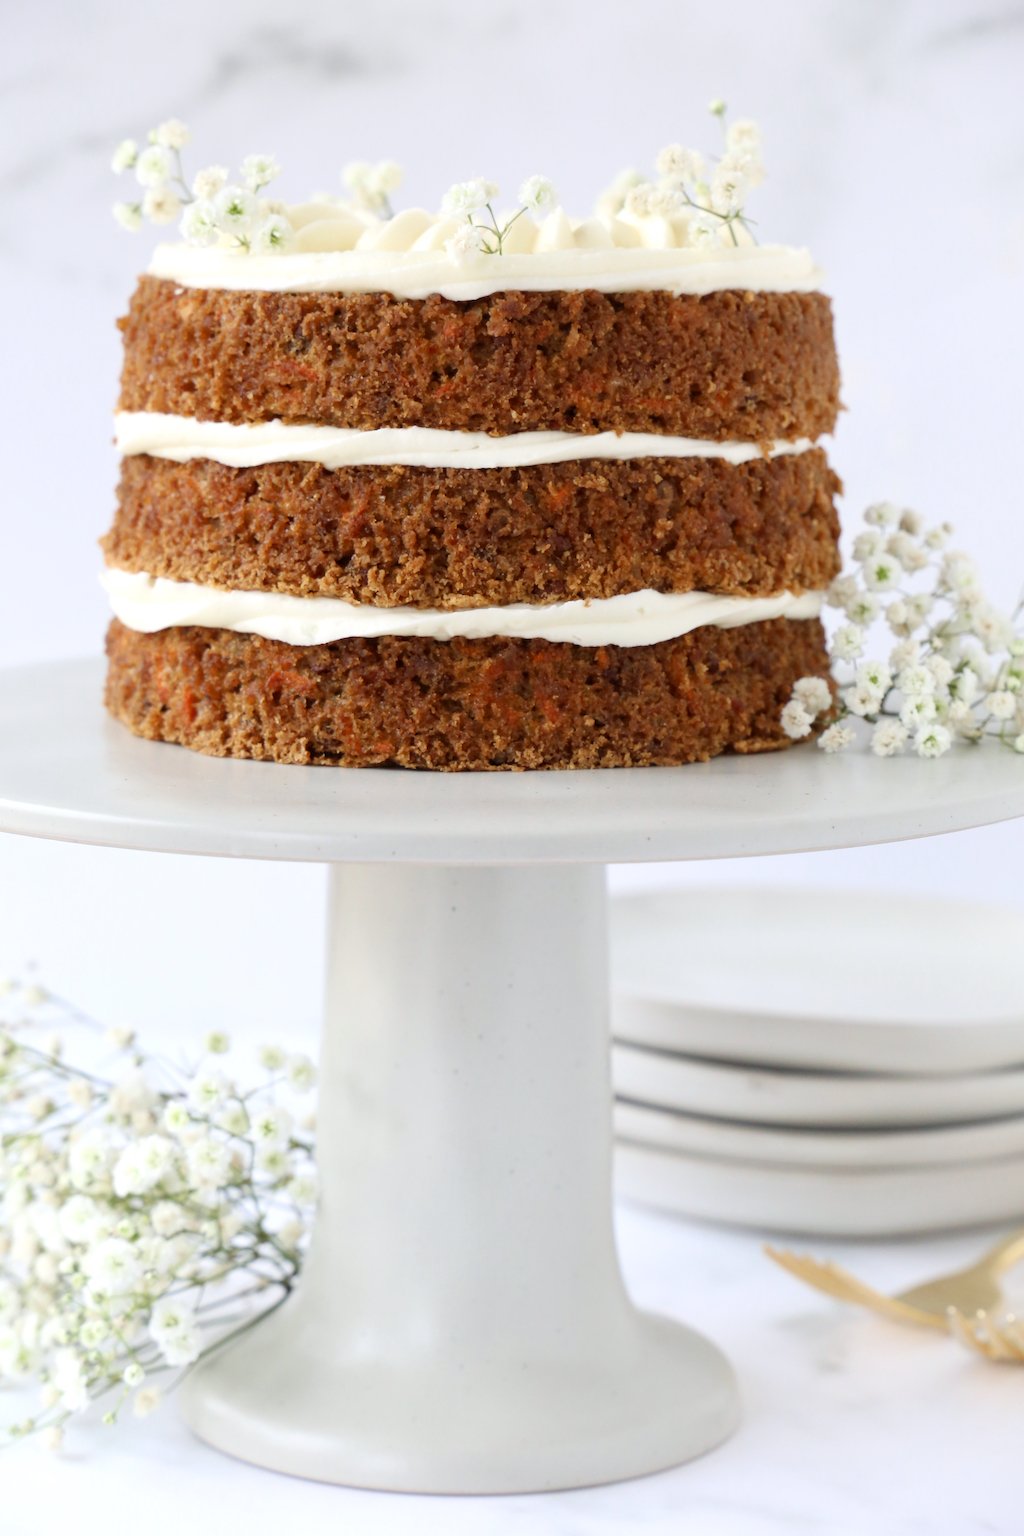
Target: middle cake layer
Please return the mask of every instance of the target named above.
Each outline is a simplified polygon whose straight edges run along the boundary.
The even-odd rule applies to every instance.
[[[351,465],[331,470],[317,464],[281,462],[236,469],[205,458],[178,463],[138,453],[123,461],[114,526],[102,542],[108,564],[127,570],[216,586],[330,597],[383,606],[453,607],[605,598],[646,588],[662,591],[707,591],[750,596],[824,589],[838,572],[838,521],[832,498],[841,488],[821,449],[735,464],[703,458],[578,461],[481,470],[416,466]]]

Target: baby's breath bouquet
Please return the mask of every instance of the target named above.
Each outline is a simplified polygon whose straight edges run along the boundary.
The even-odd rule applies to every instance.
[[[145,1053],[130,1030],[105,1032],[36,987],[7,986],[0,1037],[0,1384],[34,1390],[36,1405],[7,1431],[16,1438],[38,1431],[56,1449],[69,1419],[98,1403],[108,1424],[127,1409],[142,1417],[157,1407],[164,1392],[212,1346],[251,1324],[288,1295],[298,1273],[315,1198],[312,1116],[299,1111],[316,1078],[310,1058],[275,1047],[262,1050],[256,1083],[247,1087],[227,1070],[232,1045],[226,1033],[210,1033],[196,1059],[176,1061]],[[71,1061],[68,1036],[83,1046],[89,1067]]]
[[[986,597],[976,565],[965,553],[948,548],[954,530],[949,523],[927,527],[916,511],[881,502],[866,509],[863,528],[853,540],[853,567],[834,581],[826,597],[839,622],[831,637],[831,659],[837,693],[822,678],[800,678],[782,714],[782,726],[793,740],[810,736],[818,719],[833,717],[818,737],[818,746],[830,754],[844,750],[856,740],[861,721],[870,728],[871,750],[883,758],[911,750],[924,759],[942,756],[958,742],[976,745],[989,738],[1024,754],[1024,634],[1018,628],[1021,604],[1012,616],[1003,615]]]

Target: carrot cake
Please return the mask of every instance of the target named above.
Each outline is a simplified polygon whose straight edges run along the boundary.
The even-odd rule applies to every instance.
[[[455,189],[441,215],[329,200],[290,209],[248,207],[265,234],[231,238],[223,188],[208,189],[209,219],[186,208],[186,241],[159,246],[123,320],[124,364],[115,433],[123,457],[115,520],[102,545],[114,618],[108,637],[107,708],[134,733],[213,754],[298,763],[474,770],[672,765],[787,745],[778,717],[798,677],[829,674],[818,608],[837,567],[836,480],[819,439],[835,426],[839,384],[829,301],[805,250],[752,244],[740,211],[714,211],[717,172],[703,210],[681,174],[673,205],[670,174],[589,220],[573,221],[539,195],[502,221],[491,212],[493,188]]]

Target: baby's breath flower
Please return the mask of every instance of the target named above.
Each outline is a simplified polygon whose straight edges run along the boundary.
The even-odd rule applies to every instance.
[[[190,133],[186,125],[179,120],[171,118],[161,123],[154,131],[154,140],[156,144],[171,150],[179,151],[189,143]]]
[[[119,1296],[134,1290],[141,1278],[141,1266],[138,1252],[134,1244],[120,1237],[108,1237],[99,1242],[85,1252],[82,1262],[82,1271],[95,1290],[105,1295]]]
[[[824,730],[818,740],[818,746],[828,754],[833,754],[843,751],[854,741],[855,733],[850,727],[834,722]]]
[[[634,169],[628,168],[619,172],[599,196],[596,203],[596,212],[601,218],[610,219],[615,217],[622,211],[630,189],[644,181],[642,174]]]
[[[733,154],[755,156],[759,154],[761,143],[761,134],[759,126],[754,121],[747,119],[738,119],[728,125],[726,133],[726,149]]]
[[[698,212],[687,223],[687,237],[690,244],[697,246],[704,246],[721,243],[723,228],[722,223],[709,213],[705,212]]]
[[[297,1092],[304,1093],[310,1090],[316,1084],[316,1071],[313,1061],[305,1054],[294,1054],[288,1058],[286,1065],[286,1077],[291,1087]]]
[[[260,1065],[268,1071],[275,1072],[280,1071],[284,1066],[287,1059],[287,1053],[280,1047],[276,1045],[266,1045],[261,1048],[259,1056]]]
[[[233,1097],[233,1086],[223,1072],[210,1070],[204,1070],[194,1080],[189,1091],[189,1102],[193,1109],[202,1113],[207,1113],[217,1108],[227,1099]]]
[[[142,214],[154,224],[167,224],[173,222],[180,214],[182,205],[179,197],[168,186],[159,186],[148,189],[143,197]]]
[[[988,693],[984,701],[984,706],[995,719],[1003,721],[1012,719],[1016,712],[1017,703],[1014,693],[1005,690]]]
[[[739,214],[750,185],[747,169],[742,165],[731,160],[722,160],[716,168],[711,183],[711,201],[713,210],[724,216]]]
[[[121,227],[133,233],[138,231],[141,227],[142,221],[142,208],[140,203],[118,202],[113,205],[113,214],[116,221]]]
[[[915,593],[906,599],[905,604],[908,625],[913,629],[925,623],[933,609],[933,600],[928,593]]]
[[[869,561],[882,552],[885,546],[884,535],[877,529],[871,528],[859,534],[855,539],[853,545],[853,557],[860,562]]]
[[[907,727],[898,719],[888,718],[878,722],[874,727],[871,738],[871,750],[876,756],[885,757],[896,755],[903,750],[908,738]]]
[[[885,528],[894,526],[898,523],[900,514],[898,509],[892,502],[881,502],[873,504],[867,508],[864,514],[864,521],[874,527]]]
[[[354,202],[381,217],[391,217],[390,194],[398,188],[403,178],[402,168],[394,160],[384,160],[376,163],[360,161],[349,162],[342,170],[342,181],[353,195]]]
[[[889,554],[879,554],[869,559],[864,565],[864,581],[867,588],[875,592],[886,592],[898,587],[903,573],[899,561]]]
[[[826,597],[829,604],[834,607],[843,608],[858,595],[860,589],[856,577],[848,573],[839,576],[834,579],[827,590]]]
[[[928,563],[928,554],[917,540],[903,530],[898,530],[889,536],[885,543],[885,549],[897,559],[902,569],[912,573],[924,569]]]
[[[899,711],[899,720],[909,729],[915,729],[934,720],[937,713],[936,701],[933,695],[922,694],[905,699]]]
[[[139,154],[135,164],[136,178],[140,185],[147,188],[160,186],[172,177],[173,171],[173,164],[168,150],[160,144],[150,144]]]
[[[937,551],[942,549],[952,535],[953,529],[949,523],[944,523],[927,531],[924,535],[925,547],[932,551]]]
[[[138,156],[138,147],[135,140],[127,138],[120,142],[113,155],[111,163],[111,169],[116,175],[134,167]]]
[[[176,1152],[175,1144],[169,1138],[155,1134],[146,1136],[138,1142],[130,1143],[123,1150],[113,1168],[112,1180],[115,1193],[122,1197],[141,1193],[155,1188],[172,1169]]]
[[[704,175],[704,161],[700,153],[676,143],[667,146],[660,151],[656,160],[656,168],[660,176],[674,181],[689,182],[701,181]]]
[[[857,669],[855,676],[856,684],[860,687],[868,689],[883,696],[892,684],[892,675],[889,667],[885,662],[878,660],[863,662]]]
[[[842,700],[849,712],[861,717],[869,717],[875,715],[881,707],[882,701],[882,696],[877,690],[865,685],[854,685],[846,688],[842,694]]]
[[[387,195],[397,190],[403,179],[403,170],[399,163],[393,160],[384,160],[376,163],[372,168],[369,181],[373,190],[380,194]]]
[[[248,236],[258,211],[258,203],[252,192],[238,185],[227,185],[217,194],[212,203],[214,222],[221,231],[238,236]]]
[[[1024,753],[1024,732],[1015,738],[1012,745],[1014,749],[1017,753]]]
[[[161,1395],[159,1389],[155,1387],[143,1387],[135,1396],[133,1403],[133,1412],[137,1418],[145,1418],[157,1410],[161,1402]]]
[[[941,591],[953,591],[953,593],[973,593],[978,587],[978,568],[967,553],[959,550],[950,550],[950,554],[944,554],[938,577],[938,586]]]
[[[932,675],[938,688],[947,688],[954,680],[954,668],[947,658],[940,655],[931,655],[926,658],[925,664]]]
[[[813,718],[829,710],[832,704],[832,694],[828,684],[822,677],[808,676],[798,679],[793,689],[793,697]]]
[[[833,636],[831,650],[834,658],[851,661],[857,658],[862,654],[864,643],[864,637],[862,629],[858,626],[853,624],[847,624],[840,627]]]
[[[287,218],[280,214],[271,214],[258,225],[255,234],[255,244],[258,249],[269,252],[282,251],[289,243],[293,233],[291,225]]]
[[[231,1173],[231,1157],[227,1145],[222,1141],[208,1135],[199,1138],[190,1144],[187,1150],[188,1175],[193,1184],[201,1188],[220,1189],[228,1180]]]
[[[441,207],[442,213],[451,216],[471,213],[484,207],[498,196],[499,192],[498,186],[482,178],[475,178],[471,180],[453,185],[444,196]]]
[[[227,183],[229,173],[228,168],[220,165],[212,165],[200,170],[196,175],[192,184],[192,192],[196,199],[203,201],[212,200],[223,188]]]
[[[880,611],[880,605],[876,596],[868,592],[859,592],[844,605],[848,617],[856,624],[862,627],[866,627],[877,619]]]
[[[162,1123],[167,1131],[180,1138],[191,1126],[193,1122],[192,1116],[187,1105],[182,1101],[174,1099],[165,1106],[162,1117]]]
[[[211,1054],[225,1054],[231,1050],[231,1037],[226,1031],[218,1029],[209,1032],[206,1036],[204,1042],[204,1049]]]
[[[264,154],[253,154],[245,157],[241,164],[241,176],[246,187],[253,193],[258,192],[272,180],[280,174],[280,166],[273,156]]]
[[[480,226],[468,222],[460,226],[446,242],[445,246],[446,252],[453,261],[461,262],[487,252],[489,247],[486,231]]]
[[[545,177],[535,174],[524,181],[519,190],[519,203],[530,212],[541,214],[550,211],[557,203],[557,197],[553,183]]]
[[[813,717],[797,700],[793,699],[783,708],[780,716],[782,727],[788,737],[795,740],[803,738],[810,734],[813,724]]]
[[[933,695],[937,681],[933,672],[926,664],[916,664],[905,667],[897,676],[897,685],[905,696],[912,697]]]
[[[636,217],[648,217],[653,211],[653,202],[656,190],[650,182],[642,181],[629,188],[626,194],[624,202],[624,208],[626,212]]]
[[[179,227],[182,238],[189,244],[199,247],[206,247],[216,242],[219,234],[215,213],[211,202],[205,199],[197,199],[186,207]]]
[[[723,118],[727,111],[727,104],[721,97],[715,97],[710,100],[708,104],[708,112],[713,116]]]
[[[293,1119],[289,1112],[281,1106],[268,1105],[253,1119],[252,1126],[253,1137],[256,1143],[277,1147],[289,1139],[293,1126]]]
[[[191,1309],[173,1298],[166,1298],[156,1303],[153,1309],[149,1326],[149,1333],[169,1366],[181,1366],[190,1364],[199,1357],[200,1349],[200,1337],[194,1314]]]
[[[943,755],[951,746],[952,738],[948,729],[941,724],[932,723],[918,729],[914,738],[914,748],[919,756],[925,758],[933,758]]]

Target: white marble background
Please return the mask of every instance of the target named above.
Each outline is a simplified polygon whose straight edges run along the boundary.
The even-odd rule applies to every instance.
[[[884,495],[954,522],[991,577],[992,596],[1011,604],[1024,578],[1024,523],[1017,475],[1024,338],[1024,5],[1011,0],[590,0],[363,0],[178,0],[174,6],[116,0],[7,1],[0,52],[0,296],[3,344],[0,393],[5,453],[0,665],[99,650],[105,620],[94,541],[109,519],[115,470],[110,421],[118,367],[117,317],[151,240],[118,232],[108,212],[118,187],[107,167],[112,144],[173,113],[193,126],[196,163],[270,149],[285,163],[284,195],[332,186],[344,160],[392,154],[408,167],[407,198],[432,205],[452,180],[484,172],[512,190],[526,172],[545,171],[579,211],[623,163],[646,164],[666,140],[714,142],[704,104],[713,93],[764,124],[771,177],[755,207],[763,237],[809,244],[826,269],[835,304],[848,407],[833,450],[852,511]],[[899,1359],[900,1412],[884,1407],[885,1340],[867,1350],[872,1378],[845,1375],[823,1355],[780,1377],[787,1403],[774,1402],[765,1370],[752,1366],[756,1422],[724,1457],[632,1504],[622,1492],[547,1508],[520,1502],[499,1525],[466,1504],[434,1525],[426,1508],[401,1526],[361,1501],[352,1529],[522,1529],[589,1531],[796,1531],[1019,1532],[1007,1444],[974,1490],[965,1475],[953,1498],[922,1469],[930,1447],[947,1463],[997,1435],[1016,1383],[967,1393],[962,1426],[953,1405],[963,1378],[919,1374],[909,1342]],[[312,1029],[319,998],[322,876],[318,869],[246,866],[38,844],[0,838],[0,972],[34,958],[52,983],[113,1020],[199,1031],[214,1018],[264,1033]],[[1024,830],[1014,826],[892,848],[700,869],[613,871],[613,881],[790,881],[942,890],[1019,902]],[[702,1246],[681,1229],[674,1256],[689,1267],[720,1338],[794,1359],[813,1336],[813,1303],[801,1314],[783,1285],[767,1284],[774,1323],[735,1329],[712,1295],[740,1263],[757,1264],[753,1244],[734,1238]],[[668,1225],[629,1219],[627,1261],[642,1290],[676,1307],[664,1266]],[[217,1460],[168,1449],[157,1481],[173,1489],[179,1463],[193,1474],[194,1529],[217,1500]],[[932,1436],[908,1426],[930,1385],[951,1395]],[[800,1445],[817,1462],[832,1424],[856,1449],[802,1475]],[[11,1536],[57,1529],[57,1506],[42,1495]],[[333,1529],[333,1502],[308,1490],[310,1530]],[[264,1478],[269,1509],[290,1510],[290,1486]],[[916,1471],[903,1467],[897,1441],[906,1432]],[[232,1497],[250,1498],[253,1485],[236,1475]],[[104,1530],[138,1529],[115,1514]],[[756,1308],[758,1284],[735,1295]],[[870,1432],[876,1412],[890,1448]],[[85,1483],[106,1504],[111,1486]]]

